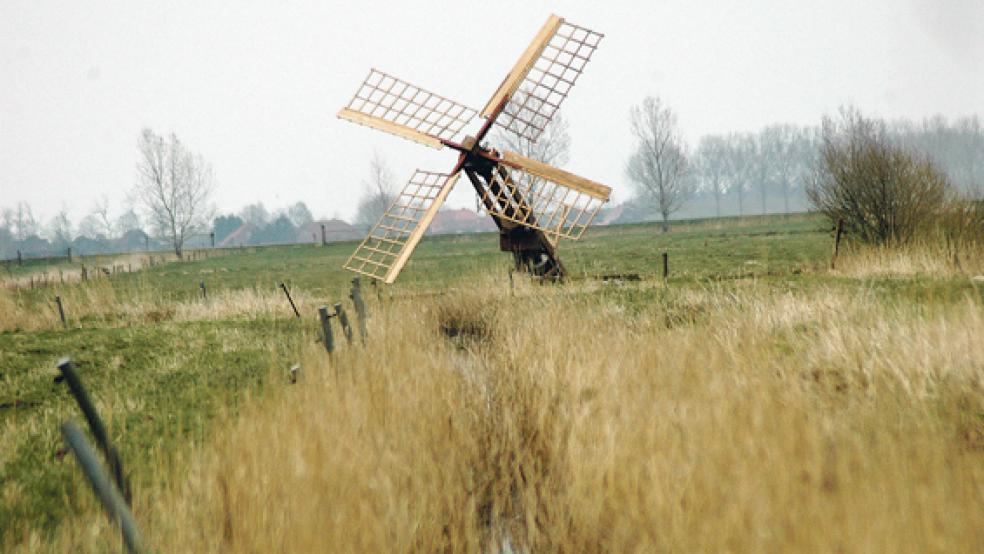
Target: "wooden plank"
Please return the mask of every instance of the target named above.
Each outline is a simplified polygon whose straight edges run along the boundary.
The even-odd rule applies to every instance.
[[[505,151],[502,159],[529,173],[547,180],[584,193],[595,198],[605,201],[609,199],[611,191],[609,187],[574,174],[510,151]]]
[[[399,256],[390,268],[385,278],[385,284],[392,284],[408,260],[410,255],[421,239],[424,233],[429,226],[459,177],[460,173],[456,173],[448,179],[440,190],[425,214],[421,217],[420,221],[407,239],[404,247]]]
[[[527,48],[517,61],[513,68],[502,82],[480,114],[487,119],[504,98],[511,97],[517,89],[543,51],[545,47],[564,21],[564,19],[552,13]]]
[[[439,150],[443,148],[441,140],[437,137],[423,133],[407,126],[398,124],[375,116],[370,115],[347,108],[343,108],[338,112],[337,117],[380,130]]]

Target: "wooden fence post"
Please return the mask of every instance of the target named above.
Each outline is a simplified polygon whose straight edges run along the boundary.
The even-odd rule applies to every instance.
[[[340,324],[348,344],[351,344],[353,333],[345,311],[341,303],[336,303],[334,306],[335,314],[339,319]]]
[[[129,480],[125,477],[121,459],[117,450],[111,443],[104,424],[97,411],[91,399],[76,372],[70,358],[61,358],[57,366],[72,395],[76,400],[87,422],[99,448],[103,452],[117,486],[125,501],[129,504],[131,496]]]
[[[326,226],[323,222],[320,226],[321,228],[321,244],[322,246],[326,246],[327,242],[326,231]]]
[[[298,319],[301,317],[299,311],[296,306],[284,282],[281,282],[279,285],[283,291],[287,298],[295,314]]]
[[[367,332],[366,317],[367,319],[366,309],[361,294],[361,282],[359,277],[352,278],[352,287],[350,297],[354,305],[359,326],[361,340],[364,345],[366,341]]]
[[[67,421],[61,425],[61,431],[65,441],[74,454],[82,470],[111,520],[118,524],[121,528],[125,544],[128,552],[137,553],[144,551],[143,540],[135,520],[124,498],[106,475],[98,461],[91,447],[79,427],[71,421]]]
[[[835,238],[832,256],[830,265],[831,269],[835,269],[836,263],[837,258],[839,253],[839,247],[841,240],[843,232],[843,228],[844,224],[843,218],[839,218],[837,224],[835,234]]]
[[[215,232],[213,231],[211,232],[210,233],[210,242],[211,248],[215,249]]]
[[[664,279],[667,279],[669,274],[668,256],[668,252],[662,252],[662,275]]]
[[[330,321],[330,317],[327,306],[321,306],[318,310],[320,320],[322,328],[324,344],[327,352],[332,355],[334,349],[334,343]]]
[[[23,265],[22,253],[21,250],[17,250],[17,264],[19,267]]]
[[[60,318],[64,328],[67,328],[67,322],[62,303],[60,296],[56,295],[55,300],[58,310]]]
[[[73,248],[69,247],[67,249],[67,261],[71,264],[73,260],[72,255],[72,249]]]
[[[203,301],[207,301],[208,300],[207,295],[207,290],[206,285],[204,281],[200,281],[200,287]]]

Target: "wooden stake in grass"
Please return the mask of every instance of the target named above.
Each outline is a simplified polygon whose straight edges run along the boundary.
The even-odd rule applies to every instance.
[[[361,296],[361,284],[359,276],[352,279],[352,287],[350,297],[354,305],[358,321],[361,341],[365,344],[367,333],[366,319],[367,317],[365,305]]]
[[[322,327],[322,334],[324,343],[326,350],[329,354],[332,354],[334,349],[334,343],[330,321],[331,314],[329,315],[327,306],[321,306],[318,310],[320,322]]]
[[[121,459],[118,452],[110,440],[106,428],[93,403],[87,391],[83,385],[70,359],[66,357],[61,359],[57,366],[71,393],[76,400],[88,424],[90,429],[112,472],[115,482],[128,505],[131,497],[129,480],[125,477]]]
[[[348,344],[351,344],[353,333],[346,314],[341,303],[336,303],[334,306],[335,314],[339,319],[339,321]]]
[[[204,281],[200,281],[200,287],[203,301],[207,301],[208,300],[207,295],[207,290],[206,285]]]
[[[295,314],[298,319],[301,317],[299,311],[294,302],[284,282],[280,282],[279,286],[283,291],[287,298]]]
[[[836,262],[839,252],[839,246],[841,241],[843,230],[844,223],[843,218],[839,219],[836,227],[834,244],[831,262],[831,269],[835,269]]]
[[[67,421],[61,425],[61,431],[65,441],[74,454],[82,470],[110,518],[120,526],[128,553],[137,553],[145,551],[143,540],[135,520],[127,504],[119,491],[106,475],[91,447],[79,427],[71,421]]]
[[[668,256],[668,252],[662,252],[662,277],[667,280],[669,273]]]
[[[55,296],[55,302],[57,306],[61,322],[64,328],[68,328],[65,314],[60,296]]]

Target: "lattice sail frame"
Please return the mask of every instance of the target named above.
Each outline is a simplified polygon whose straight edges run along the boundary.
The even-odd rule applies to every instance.
[[[542,231],[553,244],[557,244],[559,238],[579,239],[594,219],[600,209],[607,201],[607,196],[601,196],[567,186],[549,178],[532,174],[501,164],[498,170],[493,172],[489,186],[482,189],[481,198],[486,209],[490,214],[505,220]]]
[[[521,139],[536,142],[556,113],[581,74],[604,35],[583,27],[572,24],[559,17],[551,16],[500,88],[483,111],[482,115],[488,117],[491,112],[493,102],[505,96],[509,99],[495,125]]]
[[[357,249],[343,266],[354,272],[389,283],[393,283],[461,174],[452,175],[423,171],[418,169]]]
[[[453,140],[476,116],[478,111],[372,68],[369,74],[345,108],[338,113],[339,117],[376,128],[438,149],[443,148],[440,139]]]

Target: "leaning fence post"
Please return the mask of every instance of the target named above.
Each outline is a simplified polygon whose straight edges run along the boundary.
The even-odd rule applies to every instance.
[[[135,520],[119,490],[114,486],[101,467],[91,447],[79,427],[73,421],[67,421],[60,426],[62,434],[66,442],[75,455],[82,470],[110,518],[120,526],[128,552],[135,553],[144,551],[143,541]]]
[[[99,447],[102,451],[113,474],[114,479],[126,502],[129,503],[131,498],[129,482],[124,476],[121,458],[115,447],[111,444],[104,424],[94,406],[91,399],[78,376],[70,359],[66,357],[59,361],[57,367],[61,372],[72,394],[75,398],[82,412]]]
[[[359,326],[361,342],[365,344],[367,334],[366,321],[367,315],[365,305],[361,296],[361,284],[359,276],[352,279],[352,287],[350,297],[354,305]]]
[[[334,306],[335,314],[339,319],[339,321],[348,344],[351,344],[353,333],[346,314],[341,303],[336,303]]]
[[[330,317],[327,306],[321,306],[318,310],[320,322],[322,327],[324,343],[326,350],[329,354],[332,354],[334,349],[334,343],[330,321]]]
[[[839,252],[839,246],[841,241],[843,230],[844,223],[843,218],[839,218],[837,224],[835,234],[835,238],[833,251],[830,265],[831,269],[835,269],[836,262]]]
[[[55,300],[63,327],[67,328],[67,322],[62,303],[60,296],[56,295]]]
[[[299,311],[296,306],[284,282],[281,282],[279,285],[284,292],[295,314],[298,319],[301,317]]]

